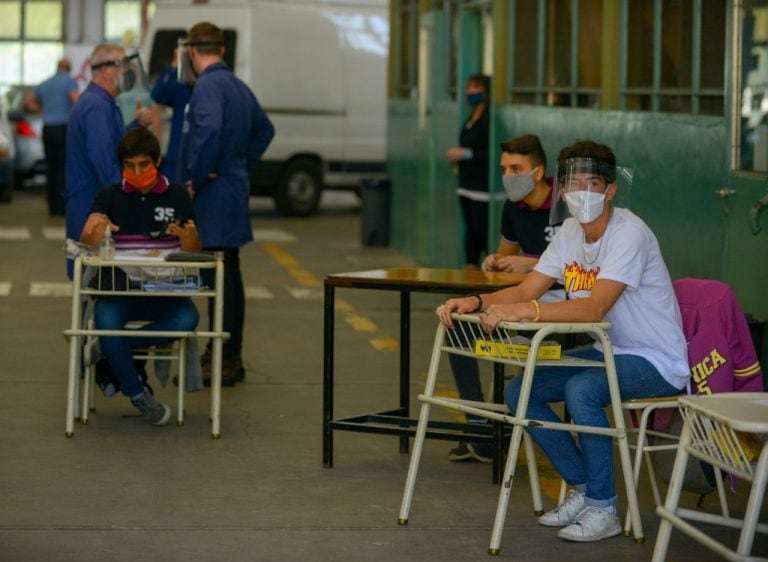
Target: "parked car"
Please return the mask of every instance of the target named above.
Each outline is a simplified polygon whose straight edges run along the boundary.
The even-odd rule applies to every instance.
[[[15,153],[10,124],[5,109],[0,102],[0,202],[10,202],[12,198],[12,193],[14,185],[14,157]]]
[[[28,111],[24,106],[23,102],[25,93],[32,88],[29,86],[15,86],[10,89],[6,96],[8,111],[8,118],[10,122],[15,148],[14,171],[14,181],[16,188],[22,188],[26,180],[45,173],[44,151],[42,137],[43,120],[41,114]]]

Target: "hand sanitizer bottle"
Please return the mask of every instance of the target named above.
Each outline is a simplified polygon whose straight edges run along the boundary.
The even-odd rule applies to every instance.
[[[104,235],[99,245],[99,258],[103,260],[113,260],[115,256],[115,244],[114,240],[111,235],[111,230],[108,225],[105,230]]]

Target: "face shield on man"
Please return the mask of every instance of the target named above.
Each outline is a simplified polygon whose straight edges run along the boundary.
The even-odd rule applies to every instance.
[[[115,79],[120,92],[116,98],[116,102],[123,116],[126,125],[138,117],[137,113],[138,107],[148,107],[152,105],[152,101],[149,91],[149,81],[138,53],[134,53],[121,58],[120,72]]]
[[[113,67],[117,69],[113,78],[115,87],[120,93],[137,92],[149,92],[149,81],[145,72],[138,53],[129,55],[111,60],[99,62],[90,66],[92,71],[105,67]]]
[[[629,208],[633,173],[631,169],[615,166],[598,159],[586,158],[570,158],[563,162],[558,163],[556,182],[552,192],[552,199],[550,211],[550,225],[561,224],[567,217],[573,217],[583,224],[593,222],[601,215],[605,206],[609,202],[614,207]],[[616,184],[616,189],[611,192],[610,187]]]
[[[134,53],[123,58],[123,69],[121,85],[121,92],[126,93],[133,93],[142,94],[149,91],[149,81],[138,53]]]
[[[179,83],[193,84],[196,77],[189,53],[188,48],[188,40],[185,38],[179,38],[177,41],[176,58],[177,79]]]

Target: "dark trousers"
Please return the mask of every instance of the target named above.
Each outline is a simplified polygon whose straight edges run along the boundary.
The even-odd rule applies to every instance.
[[[466,264],[479,265],[484,255],[488,250],[488,202],[484,201],[477,201],[464,197],[460,197],[460,203],[465,225],[465,242],[464,247]]]
[[[45,156],[47,181],[47,198],[49,214],[54,215],[64,215],[65,205],[63,196],[65,185],[65,150],[67,125],[44,125],[43,130],[43,140]]]
[[[224,252],[223,308],[223,330],[230,333],[230,338],[224,341],[222,355],[224,360],[241,356],[245,308],[245,295],[240,265],[238,248],[206,248],[206,250],[219,250]],[[215,270],[207,269],[202,271],[204,280],[208,286],[214,287]],[[208,304],[209,328],[212,332],[214,328],[214,299],[210,298]],[[208,345],[209,351],[211,347],[210,341]]]

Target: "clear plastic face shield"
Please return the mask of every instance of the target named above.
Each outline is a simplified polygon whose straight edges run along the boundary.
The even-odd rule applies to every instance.
[[[176,58],[177,80],[183,83],[190,84],[194,83],[196,77],[187,46],[189,41],[185,38],[179,38],[177,41]]]
[[[613,207],[629,208],[633,173],[631,169],[609,164],[601,160],[589,158],[571,158],[558,164],[556,180],[552,192],[552,199],[550,211],[550,225],[560,224],[567,218],[572,217],[584,224],[592,222],[601,215],[606,205],[610,204]]]
[[[105,67],[114,67],[119,69],[119,73],[116,77],[115,85],[120,93],[133,93],[140,94],[149,92],[149,81],[138,53],[134,53],[121,58],[108,61],[101,62],[91,66],[92,71]]]

